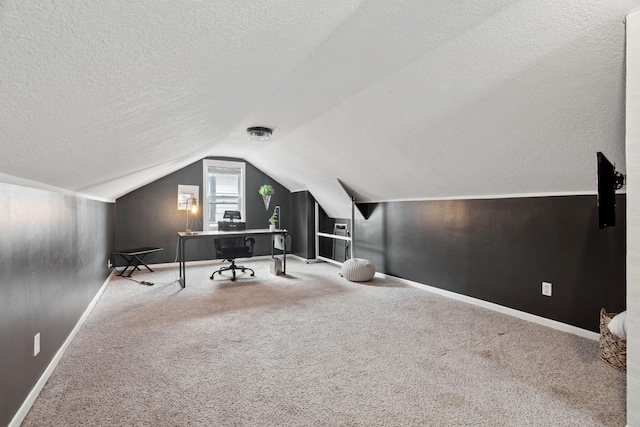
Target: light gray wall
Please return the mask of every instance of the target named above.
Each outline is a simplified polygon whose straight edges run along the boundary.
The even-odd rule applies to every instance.
[[[627,191],[627,307],[628,312],[627,385],[627,425],[634,427],[640,426],[640,186],[638,182],[640,175],[640,10],[627,17],[627,62],[626,129]]]

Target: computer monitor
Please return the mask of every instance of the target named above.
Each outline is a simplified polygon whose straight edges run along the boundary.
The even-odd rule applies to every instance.
[[[229,219],[232,221],[235,219],[240,220],[241,218],[241,213],[238,211],[234,211],[226,210],[223,215],[223,219]]]

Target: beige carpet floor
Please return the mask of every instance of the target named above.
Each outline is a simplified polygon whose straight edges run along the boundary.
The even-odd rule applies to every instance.
[[[208,275],[221,264],[190,266],[185,290],[175,283],[176,269],[158,269],[153,273],[136,273],[133,278],[156,283],[148,287],[120,277],[112,281],[74,339],[24,421],[23,426],[541,426],[625,426],[626,376],[597,359],[597,342],[443,297],[393,280],[377,278],[368,283],[352,283],[340,277],[338,268],[328,264],[308,264],[289,258],[286,276],[272,276],[266,259],[244,262],[256,270],[255,278],[244,274],[235,283],[218,275],[212,282]]]

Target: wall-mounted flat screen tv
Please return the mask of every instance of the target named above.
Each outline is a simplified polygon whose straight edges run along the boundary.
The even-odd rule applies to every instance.
[[[599,224],[600,229],[607,227],[615,226],[615,222],[616,218],[615,213],[615,192],[617,184],[616,181],[616,172],[614,167],[611,163],[601,152],[597,152],[597,177],[598,185],[597,200]]]

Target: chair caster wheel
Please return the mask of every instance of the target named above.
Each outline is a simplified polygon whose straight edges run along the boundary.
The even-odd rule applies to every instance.
[[[210,278],[212,281],[214,279],[214,275],[215,273],[211,275]]]

